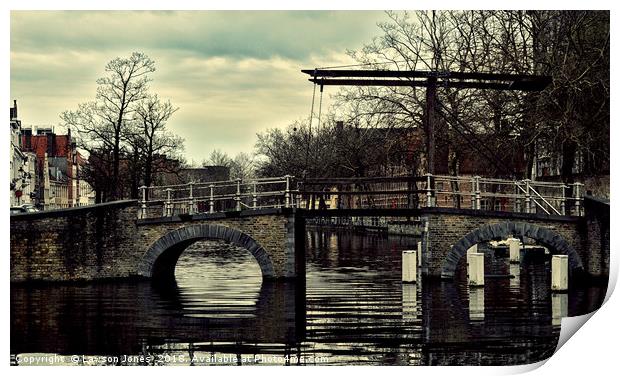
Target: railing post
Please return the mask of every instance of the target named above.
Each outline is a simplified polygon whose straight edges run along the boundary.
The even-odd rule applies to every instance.
[[[288,208],[290,207],[290,197],[291,199],[290,192],[290,175],[286,175],[285,177],[286,181],[285,196],[285,207]]]
[[[476,188],[475,195],[476,205],[476,209],[479,210],[481,209],[481,201],[480,182],[480,176],[475,176],[474,179],[475,177]]]
[[[427,179],[426,186],[427,206],[428,207],[434,206],[432,204],[432,198],[431,179],[432,175],[429,173],[426,174]]]
[[[171,188],[167,188],[166,191],[167,195],[166,204],[165,202],[166,212],[166,217],[168,217],[172,216],[172,212],[171,193]]]
[[[531,213],[531,201],[530,188],[530,184],[531,180],[529,179],[525,179],[524,181],[526,186],[525,201],[525,212],[527,213]]]
[[[575,205],[577,216],[582,216],[582,205],[581,201],[582,199],[581,194],[582,190],[581,187],[584,184],[580,183],[574,183],[574,189]]]
[[[210,192],[209,209],[209,213],[214,213],[214,186],[212,183],[210,186],[209,184]]]
[[[253,210],[256,210],[257,208],[257,182],[255,181],[253,181],[253,189],[252,202]]]
[[[516,181],[514,181],[514,203],[513,208],[514,212],[520,212],[520,193],[518,185],[519,183]]]
[[[142,192],[141,212],[141,214],[140,218],[142,219],[146,218],[146,207],[147,209],[146,202],[146,191],[147,187],[145,186],[141,186],[140,188]]]
[[[562,191],[561,201],[560,203],[561,211],[562,215],[566,215],[566,190],[567,186],[563,184],[562,185],[561,187]]]
[[[192,181],[190,181],[189,186],[189,208],[188,212],[190,215],[194,214],[194,203],[193,190],[193,186],[194,182]]]
[[[471,180],[471,207],[472,209],[476,209],[476,179],[474,176]]]
[[[241,179],[239,178],[236,179],[237,183],[237,190],[235,198],[236,202],[236,211],[241,211],[241,186],[240,188],[241,183]]]

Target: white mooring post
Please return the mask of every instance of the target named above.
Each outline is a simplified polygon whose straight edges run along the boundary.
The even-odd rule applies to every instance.
[[[468,253],[467,258],[468,284],[471,286],[484,286],[484,253]]]
[[[407,250],[402,252],[402,283],[416,283],[417,277],[417,252],[413,250]]]
[[[507,241],[509,247],[509,251],[510,263],[520,263],[520,243],[519,239],[513,238],[508,238]]]
[[[472,247],[468,248],[467,252],[467,256],[468,255],[472,253],[478,253],[478,244],[473,245]]]
[[[551,282],[551,287],[552,291],[568,291],[568,255],[553,255],[551,262],[552,275]]]

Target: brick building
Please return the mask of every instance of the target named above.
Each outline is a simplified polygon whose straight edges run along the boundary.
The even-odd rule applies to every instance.
[[[92,189],[80,176],[80,170],[85,162],[77,149],[75,141],[71,137],[70,131],[65,135],[57,135],[52,128],[42,127],[22,128],[21,137],[21,147],[23,152],[30,153],[36,157],[35,169],[36,173],[38,206],[44,209],[52,209],[65,208],[92,204]]]

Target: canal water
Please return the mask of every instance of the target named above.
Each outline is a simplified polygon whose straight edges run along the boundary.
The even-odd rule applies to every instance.
[[[510,265],[505,254],[482,247],[488,274],[515,276],[511,278],[489,278],[484,288],[467,287],[464,265],[460,265],[454,283],[425,279],[414,285],[401,284],[401,250],[414,249],[418,239],[411,237],[310,230],[306,237],[306,283],[262,282],[259,266],[247,251],[224,243],[211,241],[196,243],[183,253],[176,267],[176,285],[154,285],[149,282],[117,282],[23,286],[11,286],[11,344],[12,364],[102,364],[269,365],[273,364],[330,365],[506,365],[531,363],[550,357],[556,348],[560,330],[558,314],[578,315],[587,313],[599,307],[605,295],[605,286],[572,287],[568,294],[553,296],[550,290],[550,258],[542,252],[524,254],[521,265]]]

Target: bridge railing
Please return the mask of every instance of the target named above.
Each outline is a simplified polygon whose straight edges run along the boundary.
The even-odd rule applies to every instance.
[[[255,179],[245,181],[240,179],[202,183],[191,182],[186,184],[147,187],[141,186],[141,207],[140,218],[168,217],[181,214],[211,213],[229,211],[237,211],[251,209],[290,207],[294,205],[293,194],[291,187],[292,176]]]
[[[296,193],[298,202],[297,206],[309,209],[398,208],[444,207],[499,211],[534,213],[542,213],[552,215],[582,215],[583,199],[583,184],[579,183],[568,185],[561,183],[524,180],[512,180],[491,178],[435,175],[426,174],[422,176],[363,178],[307,179],[300,182]]]
[[[422,176],[354,178],[297,179],[289,175],[281,177],[255,179],[244,181],[240,179],[202,183],[193,183],[148,187],[142,187],[140,218],[167,217],[182,214],[211,213],[229,211],[252,210],[268,208],[295,207],[309,209],[351,209],[444,207],[481,210],[535,213],[566,216],[583,216],[583,183],[569,184],[523,180],[510,180],[493,178],[434,175],[427,174]]]

